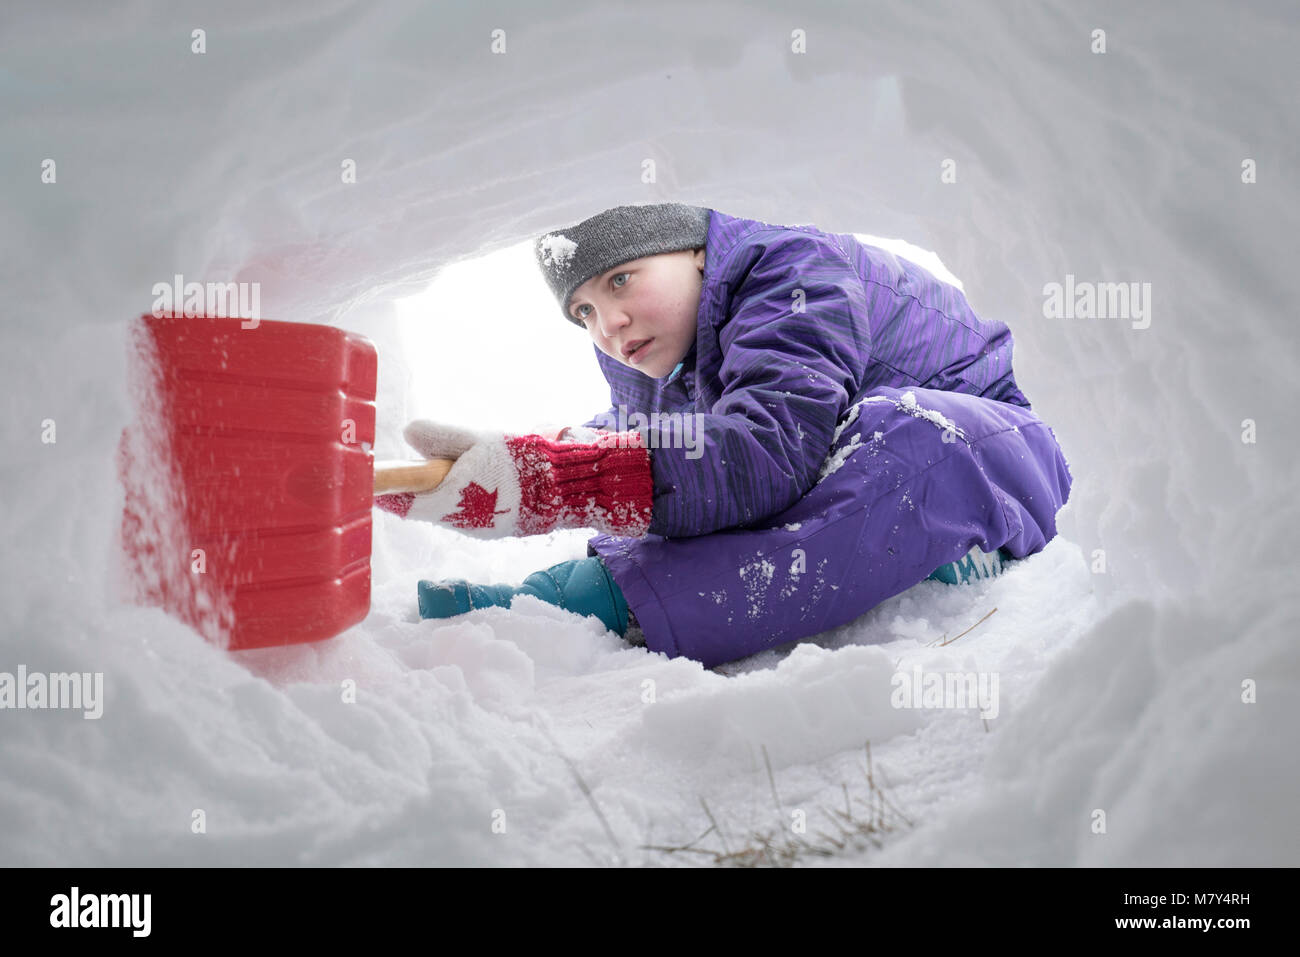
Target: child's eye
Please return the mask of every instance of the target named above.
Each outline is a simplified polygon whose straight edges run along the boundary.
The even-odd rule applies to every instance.
[[[575,307],[574,311],[579,321],[584,321],[591,314],[582,312],[583,309],[588,308],[588,304],[585,303]],[[626,282],[615,284],[615,281],[621,277],[626,277],[630,278],[630,272],[622,272],[611,277],[610,282],[616,288],[623,288],[626,284]]]

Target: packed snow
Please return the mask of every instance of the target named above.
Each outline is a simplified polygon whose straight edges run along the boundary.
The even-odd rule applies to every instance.
[[[1275,4],[898,3],[873,6],[726,2],[678,9],[509,2],[470,10],[417,2],[13,7],[0,34],[0,249],[7,309],[0,369],[8,386],[0,671],[103,673],[99,718],[74,709],[0,709],[0,865],[278,864],[697,865],[726,860],[805,864],[1296,865],[1300,769],[1292,741],[1300,683],[1297,633],[1293,298],[1285,284],[1297,232],[1295,10]],[[560,315],[523,243],[616,204],[681,200],[763,220],[904,239],[942,259],[979,312],[1012,326],[1017,381],[1061,441],[1076,481],[1055,541],[994,579],[959,588],[926,581],[830,633],[714,669],[657,655],[533,598],[438,623],[417,620],[416,580],[449,577],[504,583],[585,552],[586,530],[491,543],[376,511],[371,614],[340,637],[314,644],[229,654],[165,614],[123,601],[116,441],[135,412],[126,373],[129,326],[172,278],[260,283],[262,318],[333,324],[370,337],[380,352],[377,457],[407,457],[400,430],[415,416],[509,430],[583,421],[609,406],[589,341]],[[1068,282],[1151,284],[1140,321],[1044,311],[1046,289]],[[912,707],[925,675],[967,676],[997,707]],[[851,830],[834,854],[742,855],[768,840],[815,844]],[[494,256],[469,297],[424,290]],[[825,563],[805,570],[819,588],[836,582]]]

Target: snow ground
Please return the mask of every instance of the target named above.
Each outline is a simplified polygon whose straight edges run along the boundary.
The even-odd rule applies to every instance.
[[[866,798],[865,751],[898,816],[880,839],[807,864],[1297,864],[1294,812],[1300,777],[1291,740],[1300,676],[1296,651],[1294,324],[1284,279],[1297,228],[1296,132],[1289,104],[1300,25],[1287,5],[1186,3],[890,4],[865,17],[853,5],[681,4],[678,19],[637,7],[508,3],[451,11],[413,2],[335,3],[58,6],[6,11],[0,37],[0,271],[8,294],[0,372],[10,385],[1,502],[7,546],[0,585],[0,670],[103,671],[106,701],[99,721],[65,711],[0,712],[0,864],[699,864],[709,856],[644,849],[688,844],[719,822],[696,848],[721,852],[807,812],[809,839],[848,798]],[[487,544],[376,513],[372,614],[339,638],[311,646],[225,654],[160,612],[122,603],[114,536],[122,505],[112,454],[131,409],[125,375],[127,326],[171,275],[261,282],[265,317],[331,323],[371,336],[381,352],[379,457],[397,456],[406,418],[454,410],[459,422],[516,427],[583,419],[606,406],[589,354],[541,298],[533,309],[431,307],[428,321],[446,353],[424,356],[397,305],[450,263],[498,250],[620,202],[687,201],[762,219],[900,237],[938,252],[979,310],[1012,325],[1018,381],[1062,441],[1076,481],[1058,540],[999,579],[962,589],[926,582],[814,641],[716,669],[650,655],[538,601],[440,623],[416,620],[414,581],[423,576],[508,581],[584,551],[585,532]],[[1066,278],[1153,283],[1153,322],[1043,319],[1041,289]],[[891,677],[915,667],[999,675],[999,716],[891,707]],[[480,362],[510,329],[543,328],[557,352],[508,369]],[[357,160],[357,184],[339,184],[342,159]],[[791,30],[807,30],[808,53],[789,53]],[[57,185],[39,182],[43,159],[57,159]],[[1096,27],[1107,30],[1108,53],[1088,52]],[[206,29],[207,53],[190,53],[192,29]],[[943,159],[956,158],[957,183],[939,182]],[[1258,183],[1241,183],[1243,159],[1258,162]],[[506,30],[507,53],[488,52],[496,28]],[[644,159],[655,159],[658,183],[641,182]],[[40,441],[44,420],[57,422],[57,443]]]

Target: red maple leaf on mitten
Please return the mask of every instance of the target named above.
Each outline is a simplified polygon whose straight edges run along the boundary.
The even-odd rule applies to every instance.
[[[510,509],[495,510],[498,494],[496,488],[490,492],[476,482],[471,481],[461,491],[458,509],[441,517],[441,522],[461,528],[490,528],[494,523],[493,515],[509,513]]]

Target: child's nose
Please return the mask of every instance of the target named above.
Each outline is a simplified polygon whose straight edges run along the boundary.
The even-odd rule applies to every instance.
[[[602,328],[605,335],[609,337],[626,326],[630,323],[630,319],[624,311],[620,310],[609,310],[601,316]]]

